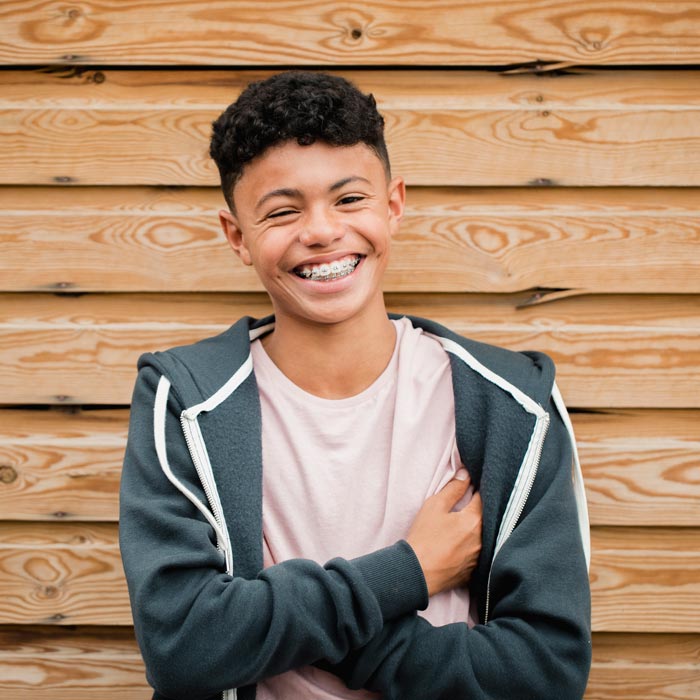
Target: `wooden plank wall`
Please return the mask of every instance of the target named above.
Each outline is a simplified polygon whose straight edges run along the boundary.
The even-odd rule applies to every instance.
[[[409,208],[386,281],[390,308],[436,318],[471,336],[515,348],[543,349],[554,357],[579,438],[592,519],[593,665],[587,700],[630,698],[688,700],[700,698],[700,18],[698,2],[667,0],[438,0],[370,0],[360,5],[302,0],[247,2],[176,0],[73,2],[11,0],[0,6],[0,551],[0,696],[10,700],[24,698],[133,700],[149,697],[131,623],[117,544],[117,491],[136,359],[141,352],[196,340],[228,327],[240,314],[264,314],[270,308],[251,272],[237,265],[218,229],[216,210],[223,204],[207,152],[210,122],[249,80],[286,66],[308,66],[341,72],[375,94],[386,117],[394,169],[409,180]]]

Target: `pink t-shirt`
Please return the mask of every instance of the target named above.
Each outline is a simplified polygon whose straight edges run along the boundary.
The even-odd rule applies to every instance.
[[[396,347],[388,366],[370,387],[355,396],[337,400],[320,398],[299,388],[281,372],[268,356],[259,340],[252,343],[252,356],[261,399],[262,422],[264,566],[300,557],[323,563],[336,556],[351,558],[382,548],[406,537],[414,518],[426,498],[440,490],[462,466],[456,446],[454,405],[449,360],[441,345],[404,318],[394,322],[397,334]],[[378,697],[366,691],[351,691],[337,677],[311,666],[277,675],[258,684],[257,697],[261,700],[363,698]],[[462,587],[433,596],[426,611],[418,613],[436,625],[469,620],[469,592]],[[471,490],[458,507],[465,505],[471,497]]]

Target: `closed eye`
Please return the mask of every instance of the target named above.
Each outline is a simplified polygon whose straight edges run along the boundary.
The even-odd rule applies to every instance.
[[[278,218],[290,215],[296,213],[296,210],[281,210],[275,211],[267,215],[267,218]]]

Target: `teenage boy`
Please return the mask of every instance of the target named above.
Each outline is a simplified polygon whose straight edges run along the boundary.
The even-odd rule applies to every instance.
[[[583,696],[590,660],[587,516],[570,424],[557,390],[551,360],[538,353],[515,353],[467,340],[428,320],[386,315],[381,286],[391,243],[404,210],[404,180],[392,176],[376,103],[345,80],[323,74],[288,72],[249,86],[214,124],[211,152],[219,168],[228,209],[219,214],[225,235],[244,264],[253,266],[271,298],[274,316],[259,320],[244,318],[217,337],[140,357],[121,490],[121,547],[138,639],[156,698],[337,698],[574,699]]]

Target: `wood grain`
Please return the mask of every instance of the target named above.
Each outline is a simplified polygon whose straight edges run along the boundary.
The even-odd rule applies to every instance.
[[[0,62],[12,64],[83,63],[180,65],[184,64],[321,65],[325,64],[378,65],[472,65],[503,64],[538,60],[613,64],[700,63],[696,29],[700,14],[696,4],[689,1],[618,0],[614,3],[592,0],[574,5],[563,0],[550,0],[526,4],[512,0],[497,2],[443,0],[429,3],[418,0],[372,0],[357,6],[301,0],[270,0],[263,5],[252,1],[227,2],[216,0],[203,4],[194,0],[151,0],[147,3],[122,3],[112,0],[61,5],[45,1],[18,0],[4,3],[1,18],[4,30],[0,50]]]
[[[700,191],[692,188],[644,189],[555,189],[411,188],[400,234],[393,241],[392,260],[384,280],[387,292],[513,292],[537,287],[607,293],[700,293]],[[5,291],[262,291],[254,270],[240,263],[228,246],[218,224],[218,211],[225,204],[218,189],[0,187],[0,239],[4,251],[0,259],[0,287]]]
[[[531,306],[531,294],[510,295],[393,295],[387,298],[390,310],[436,319],[463,335],[515,349],[537,349],[549,353],[556,362],[563,395],[571,407],[700,408],[700,394],[697,390],[700,373],[700,304],[695,296],[597,296],[566,298]],[[259,317],[268,313],[270,306],[262,295],[92,295],[72,297],[37,294],[2,295],[0,306],[0,350],[5,360],[0,368],[0,401],[6,404],[127,404],[131,397],[137,357],[143,352],[185,344],[224,331],[239,317],[248,314]]]
[[[695,529],[633,528],[602,527],[592,529],[591,587],[592,601],[592,628],[596,631],[622,631],[644,633],[650,630],[673,632],[700,632],[700,535]]]
[[[0,602],[0,624],[67,624],[130,625],[131,617],[117,543],[116,525],[56,523],[49,528],[43,523],[22,523],[0,522],[0,584],[4,594]],[[697,529],[633,528],[593,528],[591,578],[593,608],[592,621],[594,631],[657,632],[700,633],[700,537]]]
[[[689,67],[676,70],[661,70],[654,67],[636,70],[600,69],[589,67],[570,70],[532,73],[512,71],[498,72],[483,69],[449,70],[441,68],[396,70],[390,68],[378,70],[327,68],[322,72],[345,77],[365,92],[374,94],[380,111],[416,111],[432,105],[446,112],[471,110],[494,111],[554,109],[558,111],[612,111],[628,109],[643,111],[664,109],[669,111],[696,110],[700,105],[700,96],[696,88],[698,69]],[[188,107],[195,111],[221,109],[234,100],[248,83],[269,77],[282,69],[207,69],[197,70],[142,67],[123,71],[114,68],[52,65],[30,70],[6,68],[0,76],[0,104],[1,108],[43,110],[78,109],[102,111],[119,105],[127,111],[148,110],[158,111]]]
[[[118,487],[128,422],[128,410],[85,410],[64,408],[51,410],[3,409],[0,414],[0,520],[92,521],[116,521],[118,517]],[[697,427],[700,422],[699,411],[637,411],[578,412],[572,415],[584,472],[591,523],[597,525],[643,526],[700,526],[700,446]]]
[[[637,698],[647,700],[697,700],[700,683],[700,638],[696,635],[666,635],[645,633],[636,635],[599,633],[593,635],[593,661],[585,700],[616,700]]]
[[[578,186],[700,186],[700,175],[695,165],[700,159],[700,109],[697,96],[698,71],[677,72],[667,86],[663,73],[643,74],[638,79],[628,72],[594,72],[542,81],[531,75],[503,76],[491,73],[412,71],[408,73],[350,73],[364,89],[377,94],[386,119],[387,139],[394,169],[412,185],[469,186],[571,185]],[[0,85],[7,94],[0,102],[0,156],[8,165],[0,171],[0,184],[165,185],[218,185],[217,169],[207,155],[211,121],[238,95],[241,83],[260,74],[138,72],[136,77],[120,71],[79,71],[39,73],[10,71],[0,74]]]
[[[93,410],[83,411],[67,409],[62,411],[0,410],[0,511],[2,520],[77,520],[116,521],[118,517],[118,490],[128,425],[128,410]]]
[[[667,410],[663,411],[602,411],[591,413],[577,413],[572,416],[585,480],[591,522],[597,525],[698,526],[700,521],[700,414],[694,411]]]
[[[50,528],[40,523],[26,523],[21,525],[0,523],[0,579],[4,599],[0,607],[0,624],[130,624],[131,618],[129,603],[119,552],[116,525],[55,524]]]
[[[148,694],[142,661],[130,627],[82,627],[12,626],[0,628],[0,648],[4,649],[0,663],[0,691],[5,700],[25,700],[28,694],[40,700],[91,700],[96,696],[110,700],[145,700]],[[593,635],[593,662],[585,700],[619,700],[623,698],[643,698],[647,700],[696,700],[699,675],[700,635],[645,634],[641,635],[598,633]]]
[[[91,700],[96,697],[112,700],[145,700],[152,694],[146,682],[144,666],[130,627],[76,628],[37,626],[0,627],[0,647],[3,651],[0,661],[0,693],[5,700],[23,700],[30,696],[42,700]]]

